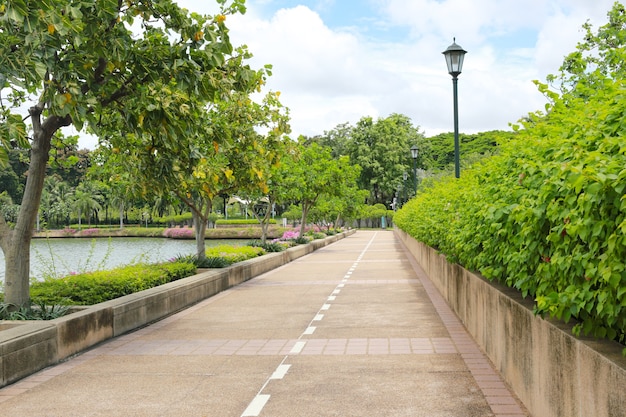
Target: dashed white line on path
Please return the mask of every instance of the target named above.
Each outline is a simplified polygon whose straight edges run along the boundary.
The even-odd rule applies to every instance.
[[[291,365],[284,363],[288,356],[286,356],[278,367],[270,377],[266,381],[240,417],[258,417],[264,407],[271,397],[267,394],[261,394],[270,380],[283,379],[287,373]],[[328,301],[335,301],[335,295],[340,293],[340,290],[351,276],[353,271],[358,265],[362,258],[373,242],[377,234],[376,232],[352,266],[346,274],[341,282],[338,286],[328,298]],[[306,345],[306,341],[299,340],[294,345],[288,354],[300,354]],[[316,326],[308,326],[301,336],[313,334],[316,329]],[[324,315],[317,313],[312,321],[319,321],[323,319]],[[331,305],[326,303],[321,307],[320,311],[329,309]]]
[[[271,379],[283,379],[283,378],[287,373],[291,365],[287,364],[281,364],[274,372],[270,378]]]
[[[290,351],[290,354],[299,354],[303,349],[306,344],[306,342],[304,341],[297,341]]]
[[[241,416],[242,417],[254,417],[258,416],[269,399],[271,395],[258,394],[252,401]]]

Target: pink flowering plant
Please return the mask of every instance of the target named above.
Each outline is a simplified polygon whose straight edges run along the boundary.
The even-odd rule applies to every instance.
[[[280,240],[296,240],[299,236],[299,231],[295,230],[289,230],[284,232]]]
[[[166,237],[174,239],[192,239],[195,237],[193,228],[169,228],[164,231],[163,234]]]
[[[75,234],[78,232],[77,230],[72,228],[67,227],[62,230],[62,234],[66,236],[70,236]]]
[[[81,234],[81,236],[95,236],[99,234],[99,229],[95,228],[84,229],[80,234]]]

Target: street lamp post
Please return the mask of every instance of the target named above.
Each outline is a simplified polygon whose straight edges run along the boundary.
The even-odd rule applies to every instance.
[[[445,57],[449,73],[453,78],[454,121],[454,126],[455,168],[455,177],[460,178],[460,155],[458,125],[458,108],[457,85],[457,78],[461,73],[463,64],[464,56],[467,52],[462,47],[455,43],[455,38],[453,38],[453,44],[448,47],[443,53]]]
[[[407,186],[406,182],[408,177],[408,174],[405,170],[403,173],[403,204],[406,203],[407,199],[408,199],[407,192]]]
[[[415,195],[417,195],[417,160],[419,151],[417,146],[413,145],[410,149],[411,153],[411,156],[414,162],[413,173],[414,171],[414,187]]]

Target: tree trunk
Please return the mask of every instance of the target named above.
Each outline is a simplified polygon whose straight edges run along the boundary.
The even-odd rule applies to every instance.
[[[33,136],[27,182],[15,227],[12,231],[4,221],[0,221],[0,245],[5,255],[5,301],[18,307],[27,306],[29,302],[30,260],[30,245],[39,209],[51,144],[52,135],[60,128],[69,125],[72,120],[68,117],[50,116],[41,124],[41,114],[43,110],[43,104],[31,108],[29,112],[32,118]]]
[[[302,206],[302,213],[299,237],[304,237],[306,224],[309,207],[303,203]]]
[[[267,240],[267,236],[269,227],[269,221],[271,214],[271,203],[268,203],[268,208],[264,214],[263,218],[260,219],[261,231],[261,244],[265,244]]]
[[[206,256],[205,235],[206,233],[207,219],[200,215],[196,212],[198,211],[192,210],[193,225],[194,229],[196,244],[196,253],[198,259],[204,259]]]

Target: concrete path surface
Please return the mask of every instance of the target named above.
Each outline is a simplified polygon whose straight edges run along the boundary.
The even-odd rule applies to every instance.
[[[409,256],[392,231],[359,231],[346,238],[147,327],[112,340],[56,366],[44,370],[0,390],[0,409],[3,416],[220,416],[268,416],[273,417],[336,416],[519,417],[528,415],[424,274]]]

